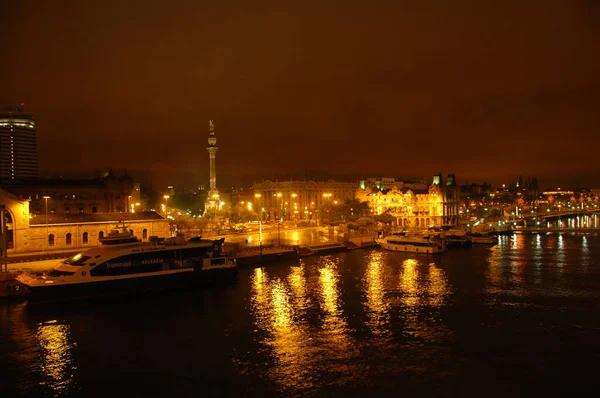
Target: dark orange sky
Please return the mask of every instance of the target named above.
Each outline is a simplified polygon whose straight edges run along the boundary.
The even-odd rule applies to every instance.
[[[127,167],[132,175],[148,169],[158,184],[208,182],[207,121],[214,119],[219,149],[217,156],[218,181],[240,181],[244,179],[310,175],[348,175],[406,177],[456,172],[459,182],[487,180],[498,183],[520,175],[537,175],[543,183],[600,186],[597,148],[600,141],[600,7],[595,0],[533,1],[331,1],[275,2],[247,1],[43,1],[5,0],[0,3],[0,45],[2,49],[0,105],[24,104],[36,116],[41,167],[48,172]]]

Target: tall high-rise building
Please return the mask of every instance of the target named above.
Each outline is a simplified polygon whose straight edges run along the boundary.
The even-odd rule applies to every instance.
[[[12,180],[36,178],[39,177],[39,165],[37,149],[36,132],[36,127],[32,115],[24,113],[22,108],[14,109],[8,109],[0,114],[0,180]]]

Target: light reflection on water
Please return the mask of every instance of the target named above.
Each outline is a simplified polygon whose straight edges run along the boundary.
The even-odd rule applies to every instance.
[[[57,392],[68,388],[73,381],[73,373],[72,375],[73,362],[71,352],[74,345],[70,338],[70,326],[66,324],[61,324],[54,320],[38,324],[37,337],[39,344],[43,350],[43,360],[41,366],[42,370],[47,377],[47,381],[44,384]]]
[[[264,269],[256,268],[252,279],[253,295],[253,308],[256,318],[256,326],[268,334],[263,343],[271,347],[277,364],[273,372],[275,378],[281,383],[288,383],[290,387],[297,387],[301,380],[309,380],[310,368],[305,366],[308,353],[305,348],[306,340],[306,332],[303,325],[298,325],[293,318],[293,308],[290,304],[290,294],[281,280],[275,277],[271,279]]]
[[[404,305],[410,307],[415,306],[418,302],[418,294],[419,290],[417,280],[418,276],[416,268],[418,264],[417,260],[412,258],[404,261],[402,270],[400,276],[400,291],[402,294],[402,301]]]
[[[486,291],[493,294],[509,294],[519,297],[561,296],[565,295],[569,296],[573,294],[570,282],[574,276],[590,270],[593,261],[588,244],[592,238],[597,243],[600,236],[596,234],[585,234],[569,232],[556,232],[552,231],[547,233],[525,234],[517,234],[510,238],[501,240],[499,245],[491,249],[488,258],[488,268],[486,272],[487,284]]]
[[[29,392],[36,391],[42,394],[49,393],[56,395],[72,390],[76,384],[75,379],[75,374],[77,367],[73,358],[73,349],[77,346],[71,336],[71,326],[66,322],[51,319],[31,324],[27,318],[26,306],[19,305],[8,321],[14,331],[12,335],[19,348],[12,356],[16,362],[27,369],[26,377],[17,382],[16,387],[22,392]],[[6,324],[2,326],[10,326]]]
[[[368,262],[365,277],[366,302],[367,324],[373,334],[382,337],[389,338],[391,333],[389,322],[389,314],[390,302],[385,298],[384,265],[382,260],[383,252],[379,251],[371,251],[368,256]]]
[[[256,268],[251,279],[252,287],[252,308],[260,342],[272,348],[275,362],[270,376],[286,391],[310,390],[315,387],[315,379],[320,375],[319,368],[324,372],[335,373],[337,377],[330,379],[329,384],[345,383],[346,378],[353,378],[352,363],[346,360],[358,355],[356,351],[356,342],[349,335],[349,328],[343,315],[339,292],[338,259],[328,256],[320,258],[315,281],[319,289],[309,297],[306,290],[307,278],[313,278],[306,275],[304,262],[298,267],[292,267],[287,278],[288,285],[276,275],[271,275],[264,269]],[[321,314],[321,322],[313,325],[303,316],[311,305],[317,305]],[[262,337],[265,331],[266,337]]]
[[[439,311],[451,292],[444,269],[431,262],[429,256],[422,259],[408,258],[402,253],[391,253],[375,250],[364,255],[364,272],[362,278],[350,282],[360,284],[364,294],[362,304],[365,326],[372,337],[366,340],[357,340],[356,335],[360,331],[349,325],[346,312],[349,304],[343,299],[342,280],[343,256],[323,256],[311,262],[300,261],[300,266],[290,268],[285,277],[264,268],[253,269],[251,280],[251,312],[254,318],[255,336],[259,344],[269,348],[273,362],[269,376],[285,391],[310,391],[320,385],[342,385],[360,380],[363,376],[358,368],[358,358],[370,351],[388,350],[399,345],[404,338],[418,339],[420,343],[445,339],[453,333],[445,326],[440,324]],[[418,355],[418,345],[406,350],[404,356],[393,358],[384,355],[385,360],[400,364]],[[400,325],[391,321],[392,313],[401,314]],[[423,368],[413,367],[406,372],[422,372]],[[400,263],[390,259],[390,255],[402,259]],[[353,317],[359,316],[360,312],[352,311]],[[309,313],[318,314],[317,318],[311,317]]]
[[[598,217],[597,213],[592,215],[584,215],[564,217],[550,219],[545,222],[545,226],[548,228],[563,228],[592,229],[598,228]]]

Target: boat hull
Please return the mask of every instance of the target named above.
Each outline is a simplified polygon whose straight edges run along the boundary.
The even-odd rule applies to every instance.
[[[497,238],[495,237],[482,237],[472,236],[470,239],[473,244],[488,244],[492,245],[497,243]]]
[[[445,252],[445,247],[443,245],[439,245],[421,246],[413,245],[408,242],[404,243],[390,243],[383,239],[376,240],[380,247],[386,250],[392,251],[417,253],[426,254],[437,254]]]
[[[233,282],[237,280],[238,274],[237,267],[214,270],[194,270],[172,273],[166,273],[154,275],[137,276],[128,278],[106,279],[81,283],[57,283],[41,285],[27,285],[30,292],[26,297],[28,301],[34,303],[67,301],[84,298],[120,296],[122,295],[135,296],[167,290],[175,290],[195,288]]]

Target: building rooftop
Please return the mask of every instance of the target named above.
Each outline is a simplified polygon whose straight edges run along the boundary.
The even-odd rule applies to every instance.
[[[154,211],[139,211],[141,212],[129,213],[123,213],[119,212],[109,213],[79,214],[68,214],[64,215],[52,214],[48,214],[48,219],[46,220],[46,214],[34,215],[30,218],[30,226],[36,226],[50,224],[67,224],[90,223],[119,223],[133,221],[147,221],[164,220],[164,217]]]

